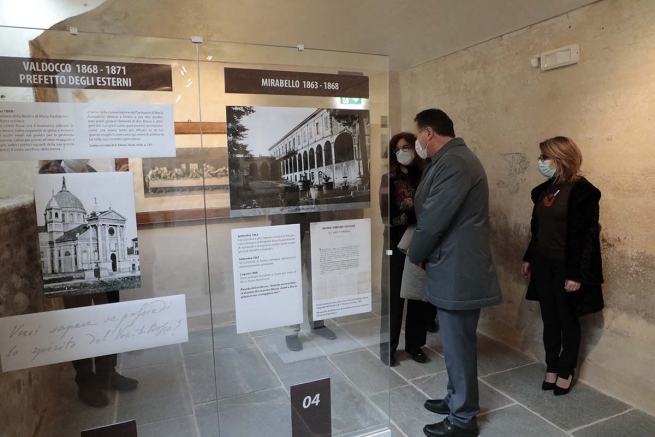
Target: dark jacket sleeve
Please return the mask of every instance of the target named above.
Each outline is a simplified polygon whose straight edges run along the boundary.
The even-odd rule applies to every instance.
[[[408,253],[411,263],[419,264],[425,261],[440,243],[444,235],[448,230],[453,219],[466,199],[471,187],[471,175],[464,159],[455,155],[442,157],[439,163],[440,167],[431,181],[423,181],[430,183],[430,191],[422,207],[422,212],[418,217],[416,229]]]
[[[393,213],[392,217],[400,217],[403,213],[406,217],[406,225],[412,225],[417,223],[417,220],[414,205],[414,199],[412,198],[406,200],[406,204],[402,205],[400,208],[396,207],[395,202],[392,206],[392,213]]]
[[[538,202],[542,200],[542,196],[546,189],[549,184],[547,183],[538,186],[532,190],[531,194],[531,198],[533,203],[533,210],[531,218],[530,227],[531,235],[529,243],[523,259],[524,262],[532,263],[537,241],[536,240],[538,229],[538,219],[536,215],[536,206]]]
[[[602,282],[602,279],[597,279],[599,269],[594,264],[596,260],[596,252],[599,248],[600,231],[599,216],[599,205],[601,194],[596,189],[593,194],[587,195],[570,213],[568,246],[566,272],[568,280],[584,283]]]
[[[416,170],[416,167],[411,167],[412,169],[410,173],[408,178],[414,194],[413,195],[410,203],[401,208],[402,212],[407,216],[407,225],[415,225],[417,222],[417,217],[415,207],[415,196],[416,192],[421,180],[422,170]]]
[[[403,226],[411,225],[416,223],[416,215],[414,207],[414,197],[406,199],[401,206],[397,204],[398,199],[396,191],[398,182],[405,181],[410,186],[412,190],[416,189],[417,183],[408,175],[401,174],[394,178],[387,177],[386,184],[388,188],[386,193],[384,193],[385,199],[384,198],[385,207],[389,209],[385,212],[389,215],[388,220],[389,226]],[[381,191],[380,196],[384,195]],[[382,206],[382,198],[381,203]]]
[[[530,240],[526,251],[523,258],[523,262],[532,263],[534,251],[534,248],[536,244],[536,237],[535,237],[537,226],[537,219],[533,208],[533,211],[530,224],[531,234]]]
[[[389,212],[388,210],[389,218],[388,222],[390,226],[394,226],[397,222],[397,219],[399,219],[403,212],[397,204],[396,205],[395,180],[390,178],[389,177],[388,184],[388,204]],[[408,223],[404,223],[405,226]]]
[[[381,216],[384,224],[389,224],[389,179],[388,174],[384,174],[382,177],[379,194],[379,200]]]

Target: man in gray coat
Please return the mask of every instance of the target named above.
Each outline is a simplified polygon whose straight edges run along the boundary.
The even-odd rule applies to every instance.
[[[448,416],[443,422],[425,426],[424,433],[429,436],[467,437],[478,436],[479,432],[476,417],[479,412],[479,398],[477,374],[477,329],[481,308],[501,304],[502,296],[491,254],[489,232],[489,193],[487,177],[482,164],[461,138],[456,138],[452,121],[442,110],[428,109],[418,114],[415,119],[417,153],[429,159],[415,197],[415,205],[418,223],[408,254],[411,262],[426,269],[425,297],[437,307],[444,353],[449,380],[447,397],[442,400],[428,400],[425,405],[429,411]]]

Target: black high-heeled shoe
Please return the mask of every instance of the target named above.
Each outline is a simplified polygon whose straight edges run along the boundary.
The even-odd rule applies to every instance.
[[[574,370],[571,375],[571,382],[568,388],[564,388],[560,387],[555,384],[554,391],[554,395],[557,396],[562,396],[567,394],[570,392],[573,385],[575,374]]]
[[[556,383],[550,383],[545,380],[544,380],[542,384],[542,390],[545,391],[550,391],[555,389],[556,385]]]
[[[554,390],[555,386],[556,386],[556,382],[551,383],[544,380],[542,384],[542,390],[545,391],[549,391]],[[557,373],[555,372],[546,372],[549,373]],[[556,379],[557,381],[557,376]]]

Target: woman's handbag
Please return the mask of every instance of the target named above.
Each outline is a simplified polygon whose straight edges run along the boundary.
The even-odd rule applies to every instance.
[[[409,257],[406,256],[402,279],[400,294],[401,298],[414,300],[425,301],[424,292],[425,279],[426,275],[424,270],[410,262]],[[415,229],[415,226],[410,226],[407,229],[398,245],[397,249],[406,254],[412,240]]]

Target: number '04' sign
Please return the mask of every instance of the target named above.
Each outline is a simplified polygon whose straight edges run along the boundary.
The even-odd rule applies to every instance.
[[[320,393],[316,394],[313,400],[311,396],[306,396],[303,401],[303,408],[305,409],[309,408],[313,405],[318,406],[320,402]]]
[[[332,436],[331,419],[330,378],[324,379],[297,385],[291,387],[292,437],[328,437]]]

